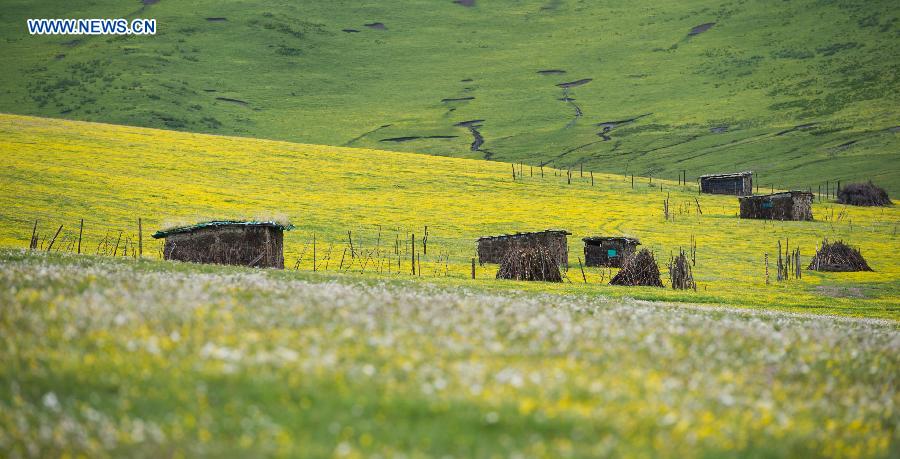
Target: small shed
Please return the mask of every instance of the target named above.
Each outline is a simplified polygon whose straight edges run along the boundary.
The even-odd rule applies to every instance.
[[[247,266],[284,269],[283,246],[283,231],[293,229],[292,225],[266,221],[212,221],[158,231],[151,236],[155,238],[165,238],[163,253],[164,259],[190,262]]]
[[[811,209],[811,205],[813,201],[813,194],[805,191],[789,191],[771,194],[739,197],[741,218],[758,219],[785,220],[808,221],[813,219]]]
[[[515,247],[537,247],[546,249],[553,256],[560,266],[568,266],[568,259],[567,236],[572,234],[569,231],[551,229],[546,231],[520,233],[481,237],[477,241],[477,251],[480,264],[493,263],[499,264],[504,258],[509,249]]]
[[[702,193],[715,194],[722,194],[742,196],[752,195],[753,186],[752,175],[752,171],[744,171],[744,172],[721,174],[710,174],[699,176],[700,190]]]
[[[582,238],[585,244],[584,251],[585,265],[590,267],[603,266],[620,268],[624,259],[632,255],[636,252],[636,247],[641,244],[637,239],[626,237],[613,237],[593,236]]]

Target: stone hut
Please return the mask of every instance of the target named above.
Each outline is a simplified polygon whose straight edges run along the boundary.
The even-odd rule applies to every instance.
[[[499,264],[504,258],[509,249],[515,247],[537,247],[545,249],[553,256],[559,265],[568,267],[568,259],[567,236],[572,234],[564,230],[544,230],[546,231],[520,233],[481,237],[477,241],[477,249],[479,264],[492,263]]]
[[[191,262],[284,269],[283,244],[283,231],[293,229],[291,224],[286,225],[269,221],[264,222],[250,221],[213,221],[158,231],[151,236],[155,238],[165,238],[163,253],[164,259]]]
[[[699,176],[700,188],[701,193],[734,195],[741,196],[752,195],[753,191],[752,171],[747,171],[743,172],[722,174],[710,174]]]
[[[813,220],[811,209],[811,205],[813,201],[813,194],[805,191],[788,191],[771,194],[739,197],[740,205],[740,217],[754,219],[789,220],[806,221]]]
[[[591,267],[602,266],[620,268],[624,259],[632,255],[636,252],[636,247],[641,243],[637,239],[626,237],[610,237],[595,236],[583,238],[585,265]]]

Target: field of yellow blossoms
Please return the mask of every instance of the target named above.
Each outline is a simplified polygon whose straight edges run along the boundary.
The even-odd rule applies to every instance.
[[[773,222],[737,219],[738,201],[735,197],[699,195],[691,177],[711,171],[689,171],[688,185],[640,177],[606,174],[560,171],[516,165],[516,180],[508,163],[207,135],[0,114],[0,152],[5,162],[0,171],[0,247],[27,247],[34,225],[44,247],[62,225],[54,250],[73,250],[80,222],[84,218],[83,253],[122,254],[134,249],[138,234],[137,219],[142,219],[145,257],[160,257],[161,244],[147,237],[152,231],[177,224],[224,218],[290,220],[298,228],[285,234],[286,267],[310,272],[314,268],[312,241],[317,240],[315,270],[353,272],[395,279],[411,277],[410,254],[412,237],[423,271],[417,276],[430,282],[503,289],[511,283],[494,281],[496,265],[479,266],[475,283],[469,280],[476,240],[479,236],[556,228],[569,229],[570,268],[564,285],[516,285],[518,289],[737,306],[896,319],[900,316],[900,253],[900,207],[868,208],[842,206],[825,199],[813,205],[814,222]],[[594,235],[634,236],[664,264],[672,254],[695,243],[697,292],[678,292],[668,289],[607,287],[612,271],[586,268],[586,285],[577,264],[583,250],[581,238]],[[824,239],[842,240],[860,248],[875,273],[803,273],[803,278],[779,283],[774,277],[778,246],[800,248],[804,266]],[[350,238],[364,257],[344,261]],[[668,198],[672,217],[666,221],[662,203]],[[769,256],[770,284],[766,283],[765,255]],[[428,229],[427,252],[422,253],[426,225]]]

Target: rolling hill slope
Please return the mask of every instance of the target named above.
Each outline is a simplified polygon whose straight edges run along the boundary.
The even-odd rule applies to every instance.
[[[508,163],[187,133],[0,114],[0,154],[7,164],[0,171],[0,246],[26,248],[35,224],[43,249],[59,231],[54,250],[74,249],[80,220],[84,218],[84,254],[134,255],[138,219],[142,218],[145,256],[158,257],[162,244],[147,237],[150,232],[173,224],[225,218],[279,218],[291,220],[298,228],[285,234],[285,266],[292,269],[353,272],[384,278],[410,279],[412,253],[417,254],[417,278],[453,286],[544,291],[572,291],[610,296],[897,318],[900,287],[897,229],[900,208],[853,208],[822,202],[813,205],[814,222],[774,222],[738,219],[735,197],[698,195],[695,187],[637,176],[633,188],[629,177],[609,174],[574,174],[571,182],[558,170],[522,167],[514,182]],[[699,291],[606,286],[613,272],[597,268],[586,269],[585,283],[577,264],[584,251],[580,238],[593,235],[630,235],[656,254],[663,272],[671,254],[697,241],[695,273]],[[478,236],[561,227],[570,231],[568,283],[558,284],[495,281],[496,265],[479,266],[475,283],[469,277]],[[853,273],[804,272],[802,279],[776,283],[774,271],[778,242],[800,249],[806,264],[823,238],[846,241],[860,248],[875,272]],[[664,218],[663,201],[669,198],[672,219]],[[766,253],[770,258],[771,284],[766,285]],[[349,236],[359,257],[348,256]],[[422,239],[428,226],[427,251]],[[313,239],[318,251],[313,259]]]
[[[0,15],[4,77],[0,82],[0,111],[202,132],[549,165],[674,178],[685,169],[690,179],[706,172],[754,169],[764,186],[814,188],[825,180],[873,180],[900,193],[900,90],[900,27],[895,2],[758,1],[612,2],[545,0],[475,2],[469,7],[450,1],[422,0],[359,5],[355,2],[163,1],[146,3],[103,0],[90,2],[6,1]],[[142,17],[159,19],[158,35],[146,37],[40,37],[26,35],[26,17]]]

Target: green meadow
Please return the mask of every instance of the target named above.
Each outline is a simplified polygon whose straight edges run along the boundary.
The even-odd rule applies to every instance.
[[[321,144],[419,152],[438,155],[486,159],[674,179],[684,170],[690,181],[704,173],[752,169],[762,187],[817,189],[823,182],[873,180],[895,194],[900,192],[898,68],[900,64],[900,29],[895,1],[808,1],[786,2],[747,1],[611,2],[550,0],[475,1],[473,7],[447,1],[421,0],[371,3],[333,2],[162,1],[151,4],[107,0],[70,2],[5,0],[0,15],[1,112]],[[40,18],[143,17],[159,21],[156,36],[28,36],[25,19]],[[473,148],[474,134],[463,122],[472,121],[483,142]],[[565,90],[559,84],[582,82]]]

